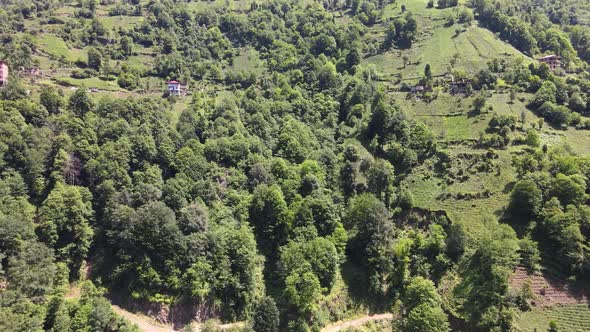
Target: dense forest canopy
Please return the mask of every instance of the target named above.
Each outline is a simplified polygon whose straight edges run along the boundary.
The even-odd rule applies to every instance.
[[[399,331],[509,331],[534,302],[530,288],[515,289],[509,281],[517,267],[533,273],[550,273],[569,282],[584,282],[590,272],[590,157],[571,146],[584,143],[590,126],[590,8],[585,1],[479,0],[468,1],[336,0],[206,1],[139,0],[0,0],[0,59],[8,65],[10,76],[0,87],[0,331],[135,331],[139,328],[113,312],[111,301],[138,310],[148,308],[162,321],[205,331],[218,331],[213,319],[224,323],[245,322],[235,329],[247,331],[319,331],[328,324],[367,312],[392,313],[393,321],[372,328]],[[465,60],[458,52],[445,64],[425,51],[435,35],[446,43],[457,43],[471,34],[512,51],[492,57],[478,49],[480,58]],[[557,69],[536,60],[547,54],[560,57]],[[457,139],[452,134],[478,127],[477,136]],[[173,82],[187,86],[187,96],[164,87]],[[479,178],[476,189],[452,189]],[[371,61],[389,56],[399,62],[379,65]],[[465,120],[439,129],[432,118],[446,122]],[[465,220],[459,210],[478,211]],[[415,109],[438,108],[426,116]],[[406,72],[419,67],[418,77]]]

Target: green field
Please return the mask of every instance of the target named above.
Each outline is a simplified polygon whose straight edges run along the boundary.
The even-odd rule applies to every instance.
[[[558,331],[569,332],[579,332],[590,331],[590,308],[586,305],[581,304],[579,305],[567,305],[557,306],[544,310],[536,308],[531,311],[521,313],[515,323],[516,331],[530,332],[537,331],[547,331],[549,326],[549,322],[553,320],[557,322]]]
[[[61,38],[57,36],[52,34],[47,34],[45,33],[38,36],[38,44],[41,50],[45,53],[57,59],[63,59],[67,61],[72,62],[82,59],[86,56],[86,52],[82,50],[71,47]]]

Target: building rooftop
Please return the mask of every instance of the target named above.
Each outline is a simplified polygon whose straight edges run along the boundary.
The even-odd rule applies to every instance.
[[[554,54],[550,54],[552,55],[547,55],[540,58],[538,60],[554,59],[559,57],[558,56]]]

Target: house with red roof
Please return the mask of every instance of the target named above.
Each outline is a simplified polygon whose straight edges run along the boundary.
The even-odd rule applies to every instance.
[[[186,95],[187,91],[187,86],[175,80],[172,80],[167,82],[167,89],[170,95],[181,96],[182,96]]]

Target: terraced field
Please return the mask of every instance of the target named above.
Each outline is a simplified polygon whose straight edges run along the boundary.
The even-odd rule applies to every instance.
[[[563,280],[544,274],[540,273],[529,274],[524,268],[518,267],[510,279],[511,288],[515,290],[521,290],[526,281],[530,283],[534,296],[531,302],[535,307],[544,308],[559,305],[588,304],[589,300],[588,296],[581,289],[569,284]]]
[[[575,305],[559,305],[552,308],[543,310],[538,308],[533,309],[532,311],[521,313],[515,324],[516,331],[528,332],[539,331],[547,331],[551,321],[557,322],[558,331],[569,332],[583,332],[590,331],[590,310],[587,304],[577,304]]]
[[[521,313],[515,324],[517,331],[546,331],[550,321],[557,321],[558,331],[590,331],[590,316],[589,299],[586,293],[582,290],[562,280],[542,273],[528,274],[526,270],[519,267],[510,279],[511,288],[516,292],[520,291],[525,283],[530,282],[530,284],[534,297],[530,302],[534,308],[530,311]]]

